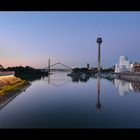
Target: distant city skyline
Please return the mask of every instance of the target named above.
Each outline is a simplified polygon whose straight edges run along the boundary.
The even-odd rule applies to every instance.
[[[140,62],[139,48],[140,50],[140,12],[79,12],[65,12],[67,11],[59,12],[48,12],[50,11],[42,12],[20,12],[16,11],[14,12],[0,12],[0,64],[5,67],[14,66],[26,66],[28,65],[37,68],[44,68],[48,66],[48,59],[51,59],[51,63],[60,62],[72,67],[85,67],[88,62],[91,67],[97,67],[98,50],[98,46],[96,42],[97,37],[99,33],[103,40],[101,47],[101,66],[105,68],[110,67],[116,64],[121,56],[127,56],[130,61],[135,62],[135,61]]]

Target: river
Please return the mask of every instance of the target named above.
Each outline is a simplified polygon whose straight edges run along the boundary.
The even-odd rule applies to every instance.
[[[30,80],[31,84],[27,89],[17,96],[10,102],[0,110],[0,128],[139,128],[140,126],[140,89],[140,83],[128,82],[116,79],[111,81],[104,79],[95,78],[85,79],[71,79],[71,77],[68,77],[66,72],[55,72],[48,77],[43,77],[39,79]]]

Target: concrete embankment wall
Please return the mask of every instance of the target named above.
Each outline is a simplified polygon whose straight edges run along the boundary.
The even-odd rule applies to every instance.
[[[15,72],[13,71],[0,71],[0,76],[13,75],[15,75]]]
[[[23,86],[22,89],[15,90],[13,93],[12,91],[7,94],[1,95],[0,96],[0,110],[10,102],[17,96],[27,89],[31,84],[30,83],[28,84]]]
[[[30,85],[30,83],[26,82],[26,81],[19,78],[11,75],[12,76],[0,76],[0,110],[11,101],[22,92],[26,90]]]
[[[121,74],[120,75],[121,79],[132,81],[140,82],[140,74],[139,73],[137,74],[129,73],[123,74],[125,73]]]
[[[12,84],[20,80],[21,79],[14,76],[0,76],[0,87],[7,86]]]

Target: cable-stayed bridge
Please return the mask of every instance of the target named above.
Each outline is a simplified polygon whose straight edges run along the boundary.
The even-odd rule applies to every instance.
[[[54,71],[72,71],[73,68],[65,64],[58,62],[54,64],[50,64],[50,58],[48,61],[48,66],[41,70],[45,71],[49,71],[47,72]],[[62,67],[63,65],[63,69]],[[59,66],[59,67],[58,68],[58,66]]]

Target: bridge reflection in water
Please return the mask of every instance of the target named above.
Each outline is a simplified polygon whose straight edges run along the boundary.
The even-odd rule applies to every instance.
[[[57,87],[61,87],[68,84],[72,82],[74,83],[77,82],[75,83],[81,82],[85,83],[89,81],[88,80],[91,78],[89,77],[83,77],[85,78],[81,77],[77,76],[78,77],[71,77],[69,80],[68,77],[64,78],[54,78],[55,76],[53,78],[53,75],[48,75],[48,77],[44,77],[43,80],[45,81],[50,85]],[[101,106],[100,91],[100,82],[101,78],[99,77],[93,80],[97,80],[97,93],[96,108],[97,112],[100,112],[101,110]]]
[[[29,78],[24,80],[32,81],[30,82],[37,80],[37,79],[41,80],[41,79],[47,82],[49,86],[50,85],[51,85],[55,87],[60,87],[64,86],[73,82],[73,83],[77,82],[76,83],[82,82],[84,83],[88,82],[88,80],[92,78],[88,77],[69,77],[67,76],[67,72],[59,72],[58,76],[54,72],[51,76],[51,74],[46,77],[47,76],[45,76],[41,78],[41,76],[35,77],[26,77]],[[122,96],[126,95],[127,93],[134,92],[139,93],[140,91],[140,83],[138,82],[130,82],[122,80],[116,79],[111,80],[107,79],[108,80],[113,83],[118,90],[119,95]],[[97,97],[96,100],[96,105],[95,105],[97,112],[100,112],[102,107],[101,99],[101,95],[100,91],[101,85],[100,83],[102,79],[100,77],[94,78],[91,79],[97,81],[96,90]],[[26,89],[22,90],[21,91],[21,92],[16,93],[12,95],[12,93],[9,97],[7,94],[4,98],[4,96],[0,96],[0,109],[1,109],[7,104],[10,102],[17,96],[22,92]],[[63,76],[60,74],[63,73]],[[64,73],[66,74],[64,77]]]
[[[43,80],[48,82],[48,84],[56,87],[61,87],[72,82],[72,80],[67,78],[53,78],[53,75],[52,77],[50,73],[48,76],[43,78]]]

